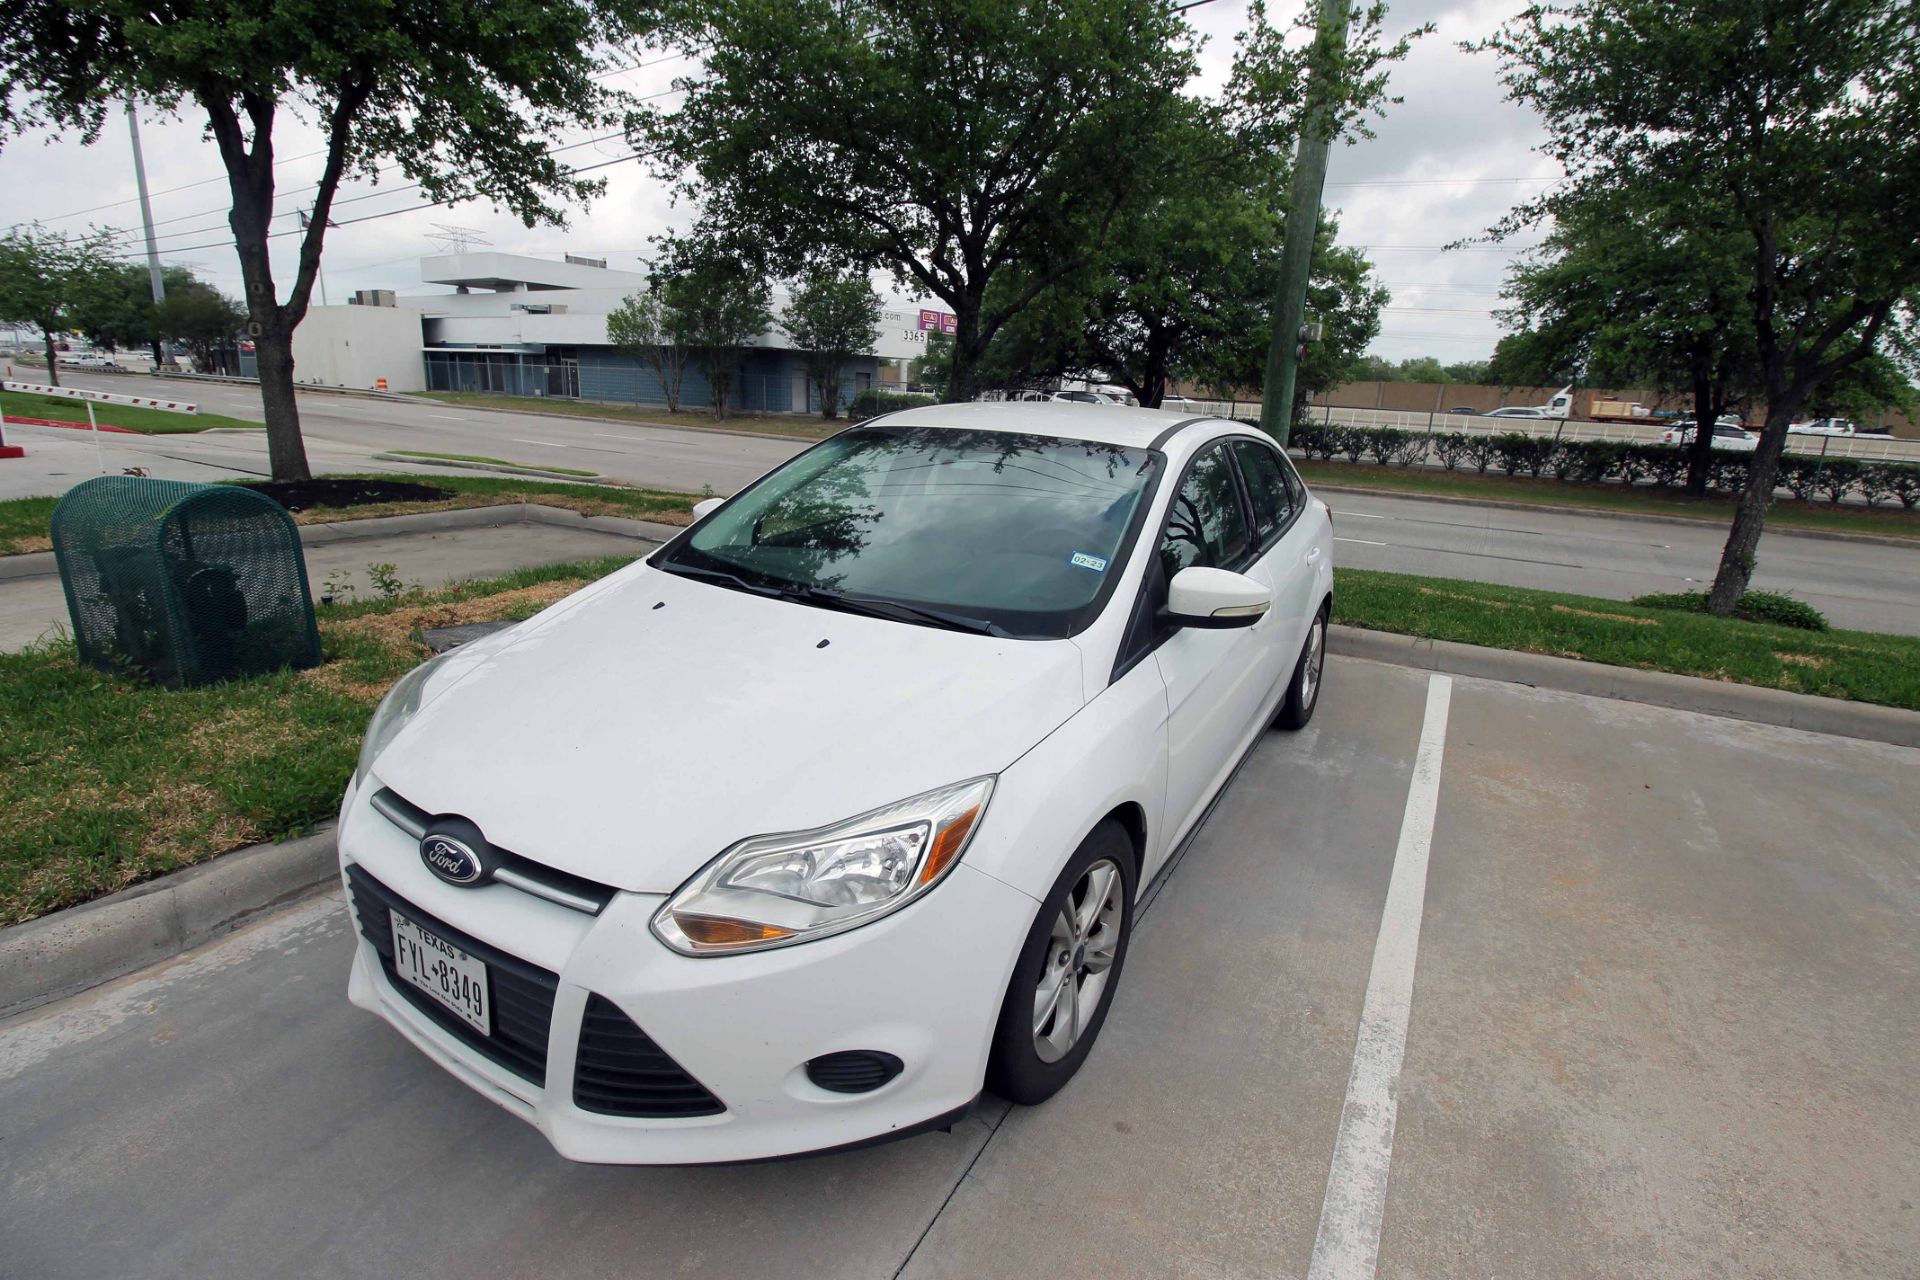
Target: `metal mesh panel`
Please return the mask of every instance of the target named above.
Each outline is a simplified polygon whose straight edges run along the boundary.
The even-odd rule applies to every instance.
[[[70,490],[54,510],[51,534],[81,660],[106,670],[133,668],[170,687],[198,685],[320,663],[320,647],[301,546],[290,516],[272,499],[243,488],[110,475],[86,481]]]

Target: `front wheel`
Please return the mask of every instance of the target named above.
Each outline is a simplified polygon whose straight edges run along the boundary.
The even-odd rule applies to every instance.
[[[1286,695],[1275,720],[1279,727],[1291,731],[1302,729],[1311,719],[1317,706],[1324,670],[1327,630],[1330,607],[1324,603],[1313,621]]]
[[[1119,824],[1107,820],[1086,837],[1043,902],[1020,952],[1004,1001],[989,1060],[986,1083],[1013,1103],[1032,1105],[1045,1101],[1067,1083],[1085,1060],[1103,1024],[1123,966],[1132,923],[1135,872],[1131,839]]]

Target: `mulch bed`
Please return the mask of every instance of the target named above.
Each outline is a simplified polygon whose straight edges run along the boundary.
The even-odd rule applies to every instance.
[[[454,492],[425,484],[382,480],[317,478],[303,481],[271,481],[247,482],[241,486],[273,498],[289,511],[296,512],[316,507],[337,508],[404,502],[447,500],[455,496]]]

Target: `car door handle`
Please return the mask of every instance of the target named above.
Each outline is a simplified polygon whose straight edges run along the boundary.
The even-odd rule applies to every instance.
[[[1317,562],[1322,557],[1322,547],[1315,546],[1306,552],[1304,559],[1305,563],[1312,564]]]

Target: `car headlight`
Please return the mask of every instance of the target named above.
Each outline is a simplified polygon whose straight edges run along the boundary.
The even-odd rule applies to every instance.
[[[895,911],[931,889],[953,869],[977,828],[995,782],[991,776],[955,783],[817,830],[756,837],[740,842],[711,862],[670,897],[652,920],[653,933],[675,951],[692,956],[736,953],[790,945],[846,931]]]
[[[446,655],[442,654],[413,669],[396,682],[377,706],[365,733],[354,776],[356,789],[367,775],[374,760],[403,728],[420,706],[425,686],[435,667]]]

